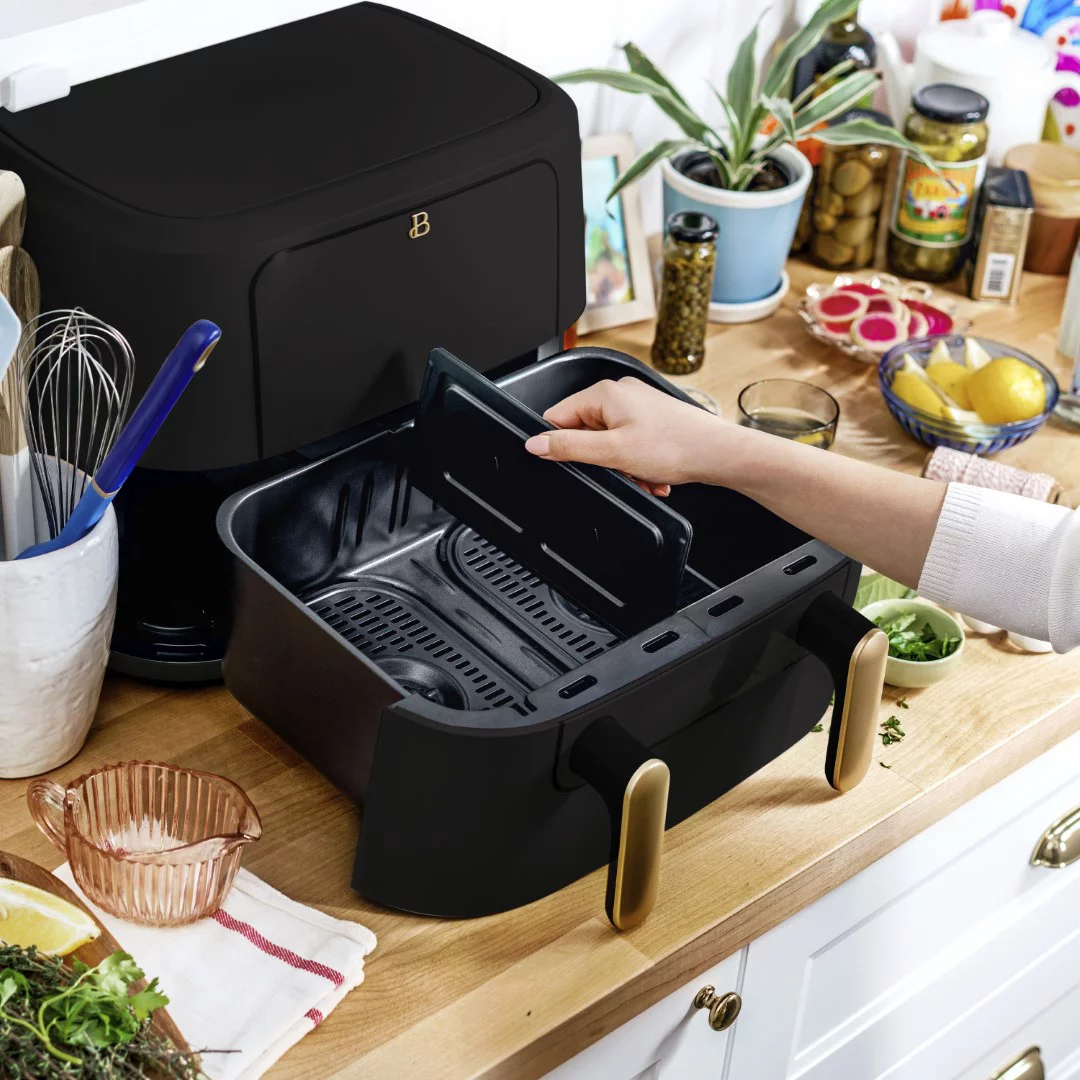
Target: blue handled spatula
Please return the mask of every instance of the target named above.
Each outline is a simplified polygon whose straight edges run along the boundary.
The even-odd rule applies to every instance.
[[[199,320],[190,326],[170,353],[70,515],[60,533],[54,538],[27,548],[18,555],[19,559],[29,558],[65,547],[81,539],[98,522],[196,372],[200,370],[221,335],[220,329],[209,320]]]

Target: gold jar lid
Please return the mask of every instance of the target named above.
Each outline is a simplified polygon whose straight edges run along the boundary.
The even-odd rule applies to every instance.
[[[1022,170],[1027,173],[1037,211],[1049,217],[1071,218],[1080,217],[1080,150],[1060,144],[1045,142],[1016,146],[1005,155],[1004,164],[1009,168]]]

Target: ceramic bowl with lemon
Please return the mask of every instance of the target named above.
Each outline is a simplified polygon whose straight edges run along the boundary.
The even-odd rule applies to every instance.
[[[970,453],[989,455],[1011,447],[1030,437],[1052,413],[1060,392],[1053,374],[1033,357],[1006,344],[972,336],[949,335],[908,341],[890,350],[879,364],[879,383],[889,412],[909,434],[929,447],[943,446]]]

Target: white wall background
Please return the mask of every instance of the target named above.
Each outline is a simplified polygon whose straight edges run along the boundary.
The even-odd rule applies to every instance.
[[[771,51],[778,37],[794,28],[794,7],[816,6],[813,0],[489,0],[383,0],[472,37],[549,76],[586,66],[625,66],[617,46],[630,39],[643,49],[711,122],[720,122],[720,111],[708,84],[723,88],[737,45],[759,19],[758,62]],[[346,4],[351,0],[0,0],[0,78],[31,63],[53,63],[66,68],[73,84]],[[568,88],[578,106],[581,135],[630,131],[639,150],[674,132],[674,125],[646,98],[589,86]],[[925,22],[944,0],[863,0],[860,11],[872,30],[883,24]],[[655,175],[642,183],[646,231],[660,229],[659,181]]]
[[[388,0],[394,5],[444,24],[482,42],[548,76],[583,67],[627,67],[618,47],[629,39],[642,48],[708,121],[720,123],[721,112],[708,83],[722,89],[738,44],[760,18],[758,53],[760,61],[782,31],[791,30],[794,0],[545,0],[539,4],[513,0]],[[587,85],[566,87],[577,104],[582,136],[630,131],[639,150],[677,131],[673,123],[647,98]],[[642,181],[640,189],[647,232],[659,231],[661,219],[659,178],[656,173]]]

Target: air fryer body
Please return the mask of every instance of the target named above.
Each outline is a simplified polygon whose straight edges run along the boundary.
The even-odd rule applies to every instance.
[[[826,593],[850,602],[858,582],[858,565],[732,491],[690,484],[672,491],[673,508],[694,525],[687,574],[706,584],[703,592],[640,633],[624,638],[567,616],[570,609],[537,576],[483,542],[423,492],[411,417],[371,424],[352,446],[237,493],[222,506],[217,525],[235,561],[236,617],[225,660],[225,681],[235,696],[364,809],[353,883],[363,895],[396,908],[438,916],[477,916],[531,902],[609,861],[613,825],[603,798],[569,763],[577,740],[606,717],[671,768],[668,827],[699,810],[802,738],[825,712],[834,681],[828,669],[801,639],[805,613]],[[497,381],[509,393],[538,410],[596,380],[632,375],[681,396],[649,368],[608,350],[580,349],[520,369]],[[419,674],[440,658],[451,678],[479,682],[482,701],[453,705]],[[471,537],[467,565],[455,558],[461,536]],[[396,603],[377,594],[392,586]]]
[[[128,669],[168,678],[190,671],[210,675],[228,614],[219,588],[224,568],[206,503],[264,475],[267,461],[284,468],[294,453],[415,400],[430,347],[444,344],[482,371],[537,349],[573,323],[584,304],[580,161],[576,111],[565,93],[545,79],[475,42],[400,11],[362,3],[77,86],[69,97],[18,113],[0,112],[0,155],[26,182],[29,208],[25,245],[39,267],[44,308],[83,307],[122,330],[136,352],[136,400],[184,328],[197,317],[211,318],[224,329],[221,346],[177,406],[141,462],[146,469],[190,475],[171,484],[173,508],[164,511],[152,475],[121,494],[121,590],[117,642],[131,651]],[[191,574],[172,575],[176,553],[186,552]]]

